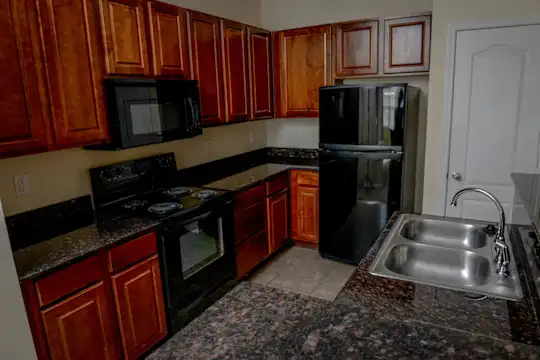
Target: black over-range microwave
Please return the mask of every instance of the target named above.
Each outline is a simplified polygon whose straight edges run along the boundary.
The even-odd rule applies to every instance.
[[[185,80],[137,79],[105,79],[105,89],[109,127],[111,143],[100,145],[91,148],[98,149],[122,149],[194,137],[202,134],[200,114],[200,101],[198,85],[197,81]]]

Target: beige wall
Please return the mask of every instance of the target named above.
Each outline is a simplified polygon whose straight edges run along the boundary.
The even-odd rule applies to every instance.
[[[189,9],[198,11],[210,14],[228,19],[237,21],[256,26],[261,26],[261,5],[260,0],[163,0],[163,1]]]
[[[429,91],[430,97],[428,109],[427,139],[426,148],[423,211],[427,213],[440,213],[441,206],[444,206],[444,199],[445,185],[446,169],[440,169],[440,160],[445,152],[441,147],[443,136],[441,128],[443,121],[445,86],[445,65],[447,54],[447,35],[449,25],[454,24],[493,21],[505,21],[530,17],[540,18],[540,0],[434,0],[433,13],[433,19],[430,79]]]
[[[266,132],[264,120],[259,122],[248,123],[205,129],[203,135],[195,138],[161,144],[111,152],[76,149],[65,150],[0,160],[0,195],[6,215],[11,215],[91,193],[88,169],[92,167],[168,152],[175,152],[178,167],[183,168],[225,157],[265,147],[266,141]],[[28,195],[17,197],[14,190],[13,175],[28,174],[31,190]],[[253,136],[253,142],[250,142],[250,131]],[[207,146],[209,153],[204,153]]]
[[[267,120],[266,128],[267,134],[267,146],[272,147],[306,148],[319,148],[319,122],[318,118],[286,118],[284,119],[275,119]]]
[[[261,18],[263,27],[272,30],[280,30],[329,23],[385,16],[397,16],[413,14],[432,10],[432,0],[261,0],[262,5],[261,8],[262,14]]]

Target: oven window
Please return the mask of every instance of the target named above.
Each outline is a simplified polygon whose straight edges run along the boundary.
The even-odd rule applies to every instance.
[[[182,270],[184,280],[193,275],[220,258],[224,255],[222,219],[208,216],[183,226],[183,232],[179,239],[180,243]]]

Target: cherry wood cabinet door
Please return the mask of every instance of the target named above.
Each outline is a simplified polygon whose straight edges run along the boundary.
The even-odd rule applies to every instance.
[[[296,201],[296,234],[295,239],[308,242],[318,243],[318,196],[319,191],[317,188],[303,187],[298,187]]]
[[[268,239],[266,231],[262,231],[241,243],[236,245],[236,253],[237,275],[240,280],[243,277],[247,274],[263,261],[270,255],[268,247]]]
[[[425,72],[429,71],[431,31],[431,15],[394,19],[385,20],[385,46],[384,73],[390,74],[397,73]]]
[[[115,299],[125,359],[136,359],[167,335],[165,311],[158,257],[156,255],[112,277],[113,290]]]
[[[104,72],[100,54],[100,39],[98,23],[99,13],[94,1],[74,0],[41,0],[40,6],[42,38],[45,54],[49,93],[51,104],[55,142],[58,147],[67,147],[102,142],[108,139],[108,132],[104,102],[103,79]]]
[[[218,125],[225,122],[222,57],[220,42],[220,22],[218,18],[213,16],[191,11],[188,11],[188,30],[190,41],[190,55],[193,78],[199,82],[201,109],[201,121],[203,126]]]
[[[99,0],[101,17],[101,23],[104,41],[106,70],[108,74],[129,75],[150,75],[149,59],[146,39],[147,37],[147,32],[144,14],[150,5],[146,0]]]
[[[379,21],[362,21],[358,22],[337,24],[333,26],[335,40],[334,47],[335,75],[338,77],[356,75],[377,74],[378,70],[379,34]]]
[[[319,113],[319,87],[331,85],[331,26],[327,25],[283,31],[275,34],[275,46],[274,50],[276,71],[275,72],[276,101],[277,117],[317,117]]]
[[[152,55],[153,73],[158,76],[177,76],[190,78],[189,57],[187,39],[186,14],[185,10],[176,6],[157,1],[155,2],[150,2],[150,35]]]
[[[273,84],[272,69],[271,34],[270,32],[252,27],[248,27],[247,31],[248,37],[248,52],[250,99],[250,119],[261,119],[273,117]]]
[[[319,213],[319,177],[318,172],[302,170],[291,170],[291,237],[295,240],[303,241],[307,242],[318,243]]]
[[[284,244],[288,237],[288,190],[284,190],[270,197],[266,200],[267,210],[268,232],[269,248],[271,254],[278,249]]]
[[[42,316],[51,359],[58,360],[89,360],[102,359],[107,360],[120,359],[120,352],[117,345],[115,332],[117,331],[115,320],[107,300],[104,282],[99,283],[70,297],[46,310],[42,310]]]
[[[5,0],[0,2],[0,67],[4,70],[0,80],[0,88],[2,92],[0,99],[0,156],[19,153],[47,147],[48,143],[48,127],[49,121],[47,104],[44,95],[45,86],[43,80],[39,38],[37,26],[38,22],[36,5],[33,1],[19,0]]]
[[[248,120],[249,114],[248,72],[247,41],[247,26],[237,22],[221,19],[221,44],[223,59],[224,88],[226,121],[229,122]]]

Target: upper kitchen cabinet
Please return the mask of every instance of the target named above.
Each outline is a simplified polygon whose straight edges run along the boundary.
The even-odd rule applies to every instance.
[[[387,74],[401,73],[424,72],[429,71],[431,28],[431,15],[420,16],[385,20],[385,40],[384,73]]]
[[[67,1],[43,0],[38,2],[39,7],[42,41],[45,54],[47,79],[55,141],[54,147],[66,147],[104,142],[108,137],[104,103],[103,85],[102,81],[104,73],[100,53],[100,39],[98,22],[99,16],[97,7],[93,1],[77,0]]]
[[[144,13],[149,10],[144,8],[151,6],[146,0],[99,0],[101,13],[102,29],[104,36],[106,70],[108,74],[127,75],[149,75],[150,71],[148,51],[146,39],[147,35],[146,25]]]
[[[379,21],[361,21],[359,22],[337,24],[333,26],[335,40],[333,44],[334,48],[335,76],[338,77],[373,74],[377,74],[378,70],[379,36]]]
[[[193,78],[199,81],[201,108],[201,121],[203,126],[218,125],[225,122],[225,118],[223,88],[223,77],[222,56],[220,42],[220,20],[216,17],[196,12],[189,11],[187,16],[188,20],[188,26],[191,66]]]
[[[271,51],[271,33],[267,31],[251,27],[248,27],[247,31],[248,37],[248,50],[250,101],[250,119],[258,119],[271,118],[273,115],[273,89]]]
[[[249,109],[248,76],[247,37],[247,26],[243,24],[227,20],[221,20],[221,40],[223,59],[224,91],[225,99],[225,109],[226,121],[230,122],[247,120],[249,116]]]
[[[24,152],[47,147],[48,143],[47,132],[47,126],[49,122],[47,105],[42,92],[44,88],[41,70],[42,67],[37,25],[37,11],[35,2],[22,0],[0,1],[0,67],[5,70],[0,78],[0,88],[4,90],[0,99],[0,157],[12,153]]]
[[[319,115],[319,87],[330,85],[331,81],[331,26],[316,26],[279,32],[275,34],[275,60],[276,112],[278,117],[315,117]]]
[[[150,2],[149,24],[150,22],[150,37],[152,56],[153,73],[158,76],[176,76],[190,78],[189,58],[187,41],[186,22],[186,11],[176,6],[161,2]]]

